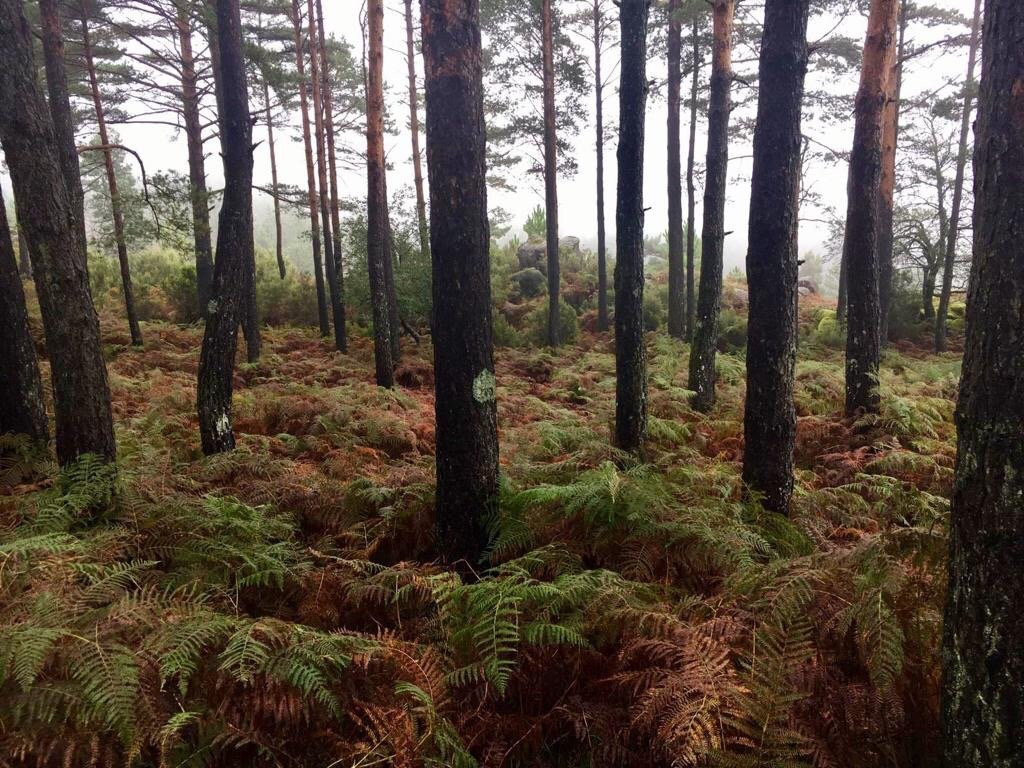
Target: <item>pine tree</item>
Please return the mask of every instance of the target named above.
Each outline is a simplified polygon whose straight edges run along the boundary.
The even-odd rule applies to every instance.
[[[429,235],[422,169],[422,161],[420,149],[420,131],[418,107],[418,93],[415,60],[414,23],[413,19],[412,0],[404,0],[404,13],[406,28],[406,58],[407,62],[410,118],[409,125],[411,139],[418,231],[421,251],[425,254],[429,254]]]
[[[79,232],[79,217],[60,162],[61,153],[49,108],[37,87],[31,32],[19,0],[0,0],[0,104],[0,138],[9,168],[20,215],[32,251],[33,275],[42,313],[51,366],[55,409],[57,457],[64,466],[88,452],[104,460],[113,460],[116,452],[107,376],[102,353],[98,321],[90,293],[85,251]]]
[[[956,415],[958,442],[950,525],[949,583],[944,624],[942,710],[945,765],[1018,768],[1024,759],[1024,624],[1024,571],[1020,566],[1024,551],[1024,440],[1024,271],[1024,253],[1019,236],[1024,229],[1024,60],[1024,5],[1014,0],[986,0],[974,165],[974,259],[969,287],[965,352]]]
[[[855,111],[855,134],[850,160],[844,260],[846,267],[847,323],[846,370],[846,413],[853,414],[859,410],[877,411],[879,404],[877,376],[880,356],[880,321],[878,243],[878,205],[881,177],[883,116],[896,50],[898,0],[872,0]]]
[[[497,507],[499,471],[494,367],[492,346],[486,165],[481,45],[478,0],[423,0],[421,22],[425,72],[427,166],[431,195],[431,253],[433,269],[433,322],[437,440],[436,450],[438,531],[442,552],[448,561],[475,567],[481,562]]]
[[[644,339],[644,214],[643,197],[644,127],[648,84],[646,72],[648,5],[647,0],[622,0],[620,7],[621,40],[619,138],[617,157],[618,171],[616,217],[615,309],[616,391],[616,443],[620,449],[636,452],[641,449],[647,430],[646,385],[647,372]]]
[[[758,112],[753,145],[754,154],[747,257],[749,297],[748,335],[746,352],[747,392],[745,405],[743,478],[749,487],[761,495],[766,509],[787,515],[793,486],[793,454],[797,426],[793,395],[797,333],[798,225],[802,137],[801,122],[803,91],[808,59],[807,34],[809,0],[767,0],[760,55]]]
[[[682,212],[680,96],[681,86],[681,26],[680,0],[670,0],[668,7],[669,22],[667,52],[668,145],[667,149],[668,203],[668,254],[669,284],[668,333],[675,338],[682,340],[685,336],[685,285],[684,238]]]
[[[251,279],[246,273],[251,269],[253,249],[252,188],[253,150],[245,63],[242,46],[241,20],[238,0],[216,0],[216,36],[218,52],[215,61],[222,113],[220,117],[222,154],[225,180],[223,202],[220,210],[213,287],[201,351],[197,390],[197,406],[203,452],[209,454],[232,450],[236,446],[231,421],[231,404],[238,329],[247,309],[247,287]]]
[[[721,302],[724,238],[724,220],[728,157],[728,130],[731,101],[733,19],[735,7],[735,0],[715,0],[713,7],[714,54],[712,60],[711,91],[708,115],[708,139],[704,201],[701,271],[696,323],[689,365],[689,388],[696,393],[693,402],[697,410],[710,410],[715,401],[715,361],[717,345],[718,319]]]
[[[0,410],[0,434],[11,433],[28,435],[35,442],[45,444],[49,438],[42,383],[34,346],[29,327],[24,293],[18,269],[3,195],[0,190],[0,359],[4,360],[0,368],[0,401],[5,405]]]

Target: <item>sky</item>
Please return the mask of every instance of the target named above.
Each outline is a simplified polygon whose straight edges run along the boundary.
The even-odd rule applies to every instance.
[[[402,0],[385,0],[385,64],[386,96],[395,118],[396,131],[385,138],[390,169],[388,187],[393,191],[412,183],[411,144],[407,124],[404,6]],[[596,238],[595,159],[593,136],[593,97],[588,95],[588,122],[572,140],[579,168],[575,176],[559,178],[559,217],[561,234],[579,236],[586,244]],[[667,230],[666,105],[663,97],[649,100],[646,124],[645,185],[646,235],[657,236]],[[746,142],[733,142],[730,147],[730,168],[726,215],[726,268],[741,265],[745,254],[751,147]],[[171,169],[187,172],[184,134],[159,126],[126,125],[119,127],[121,140],[141,153],[149,172]],[[952,94],[954,87],[941,85],[960,76],[965,67],[966,51],[916,61],[905,74],[904,95],[912,95],[929,89]],[[359,23],[361,0],[325,0],[324,11],[328,33],[349,41],[358,57],[362,45]],[[807,182],[841,215],[845,208],[846,169],[844,162],[818,163],[807,170]],[[543,196],[535,180],[520,178],[517,192],[490,191],[489,207],[500,206],[512,214],[513,235]],[[277,142],[280,182],[301,185],[306,181],[301,141],[283,140]],[[837,150],[847,150],[852,143],[853,115],[830,126],[804,124],[804,133]],[[815,250],[829,258],[828,227],[821,221],[808,220],[801,223],[800,250]],[[606,213],[609,243],[614,244],[615,177],[615,139],[606,144]],[[824,85],[838,92],[855,93],[857,73],[841,77],[811,71],[808,77],[808,89]],[[365,196],[365,176],[357,170],[345,170],[339,180],[343,196]],[[255,156],[256,184],[269,184],[269,160],[265,145],[261,145]],[[861,40],[864,35],[865,18],[855,13],[836,30]],[[813,19],[808,39],[815,40],[837,25],[834,18]],[[971,16],[974,0],[932,0],[936,4]],[[214,153],[206,164],[212,187],[220,186],[221,170]],[[697,158],[702,164],[705,148],[705,124],[700,120],[697,133]],[[616,116],[615,83],[606,92],[605,113]],[[650,62],[648,77],[664,78],[665,61]],[[947,30],[925,30],[914,36],[922,42],[948,34]],[[684,154],[688,128],[685,107],[682,122]],[[701,190],[698,182],[697,221],[701,218]],[[292,138],[298,135],[297,115],[293,115]],[[808,219],[822,218],[816,212],[808,211]],[[422,62],[418,57],[417,70],[422,78]],[[267,205],[257,205],[257,211],[267,211]]]

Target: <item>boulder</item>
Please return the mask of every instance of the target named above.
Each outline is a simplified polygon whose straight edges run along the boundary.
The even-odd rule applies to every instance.
[[[818,287],[815,281],[807,278],[802,278],[798,280],[798,288],[801,289],[806,290],[806,294],[801,291],[801,295],[817,294],[819,292]]]
[[[546,276],[540,269],[533,267],[514,272],[509,278],[518,284],[520,295],[526,298],[533,298],[542,295],[546,289]]]
[[[546,276],[546,246],[543,241],[531,240],[519,246],[517,253],[517,257],[520,270],[536,269]]]
[[[559,239],[559,247],[560,253],[576,256],[580,255],[580,238],[573,236],[566,236]]]

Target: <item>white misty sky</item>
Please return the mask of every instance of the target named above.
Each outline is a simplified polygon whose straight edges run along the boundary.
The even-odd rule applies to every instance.
[[[407,129],[405,35],[402,0],[385,0],[385,62],[386,96],[399,132],[386,136],[386,148],[390,165],[389,190],[412,184],[411,147]],[[593,96],[585,100],[592,114],[573,140],[579,168],[574,177],[559,179],[560,233],[579,236],[586,242],[596,237],[595,208],[595,167],[593,133]],[[649,236],[666,231],[666,107],[663,97],[650,100],[646,122],[645,203],[649,208],[644,228]],[[750,145],[734,141],[730,147],[730,176],[725,229],[733,232],[726,240],[727,268],[742,264],[746,246],[747,210],[749,199]],[[173,168],[187,173],[184,134],[159,126],[125,125],[117,127],[123,141],[141,153],[150,172]],[[962,77],[966,64],[966,51],[929,56],[913,62],[905,74],[903,95],[911,97]],[[358,58],[361,50],[360,0],[325,0],[324,9],[328,32],[349,42]],[[846,169],[843,163],[827,165],[820,162],[808,169],[808,183],[842,214],[845,208]],[[528,212],[544,199],[535,179],[520,178],[517,193],[491,191],[489,206],[501,206],[513,214],[514,232],[520,227]],[[305,185],[305,170],[301,142],[290,140],[297,135],[297,119],[293,119],[290,135],[277,141],[280,182]],[[834,126],[804,123],[804,132],[835,150],[848,151],[852,138],[852,116]],[[615,139],[605,144],[606,212],[610,248],[614,243],[615,182]],[[811,71],[807,89],[824,87],[852,94],[858,85],[856,72],[842,78]],[[828,228],[818,222],[803,222],[800,234],[801,250],[823,250]],[[340,181],[343,196],[365,196],[365,177],[360,171],[343,171]],[[256,152],[255,178],[258,184],[269,184],[269,162],[265,143]],[[837,30],[862,41],[866,19],[854,13]],[[973,0],[933,0],[937,5],[957,10],[968,18],[973,11]],[[918,44],[946,36],[953,30],[946,28],[913,31],[912,36]],[[835,26],[836,19],[813,19],[809,39],[816,40]],[[221,170],[215,151],[206,163],[212,186],[220,186]],[[616,83],[606,90],[605,114],[617,120]],[[664,80],[665,62],[660,60],[649,63],[648,78]],[[698,123],[697,159],[703,165],[705,146],[705,124]],[[688,120],[685,108],[682,121],[684,160]],[[700,226],[702,191],[698,183],[697,221]],[[752,105],[732,117],[754,116]],[[418,58],[416,67],[422,78],[422,61]],[[940,92],[948,95],[955,86],[947,86]],[[811,218],[819,215],[812,211],[804,212]],[[614,51],[607,58],[617,59]]]

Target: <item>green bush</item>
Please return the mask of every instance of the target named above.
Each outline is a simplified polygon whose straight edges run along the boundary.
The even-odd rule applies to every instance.
[[[525,326],[527,336],[532,343],[542,346],[547,343],[548,333],[548,302],[543,302],[527,316]],[[559,306],[560,323],[559,338],[561,343],[571,343],[577,339],[579,332],[579,322],[575,310],[562,300]]]
[[[729,308],[722,308],[719,319],[718,340],[717,348],[723,352],[738,352],[746,349],[747,337],[747,317],[738,313],[734,310]]]

